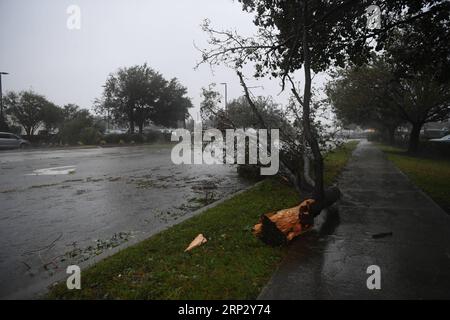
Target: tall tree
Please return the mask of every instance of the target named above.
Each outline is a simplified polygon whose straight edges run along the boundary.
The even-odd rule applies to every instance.
[[[126,121],[129,125],[130,133],[134,133],[136,124],[139,128],[139,132],[142,133],[145,123],[150,120],[160,124],[172,126],[179,120],[184,120],[187,114],[187,109],[192,107],[190,100],[185,97],[187,90],[175,79],[168,81],[159,73],[158,73],[145,64],[141,66],[138,65],[127,68],[121,68],[116,73],[109,76],[104,87],[103,97],[98,103],[98,108],[102,113],[107,112],[113,117],[116,122],[121,122]]]
[[[180,83],[177,78],[172,78],[161,91],[157,101],[156,101],[154,109],[150,116],[150,119],[157,124],[169,127],[176,127],[179,122],[182,122],[185,126],[185,121],[189,115],[188,110],[193,107],[191,100],[187,96],[187,88]]]
[[[16,122],[23,127],[27,136],[31,137],[34,135],[35,131],[42,123],[42,112],[44,108],[50,104],[50,103],[45,97],[30,90],[31,91],[22,91],[18,93],[10,92],[5,96],[5,103],[7,106],[7,111],[11,116],[14,122]]]
[[[106,81],[104,88],[103,98],[100,102],[99,107],[102,111],[108,111],[116,121],[121,121],[125,120],[128,121],[130,133],[134,133],[135,127],[135,123],[142,127],[149,114],[152,107],[152,101],[154,89],[151,84],[152,76],[159,77],[161,76],[155,72],[145,64],[141,66],[138,65],[127,68],[121,68],[115,73],[110,75]]]
[[[435,11],[416,20],[414,24],[401,26],[386,36],[385,55],[392,77],[390,85],[393,100],[404,119],[411,124],[411,132],[409,142],[408,151],[412,153],[418,152],[419,144],[419,137],[421,129],[425,123],[444,120],[450,118],[450,2],[446,2],[445,10]]]
[[[277,0],[239,0],[245,10],[255,14],[254,22],[259,31],[255,37],[242,37],[233,31],[214,30],[207,22],[203,29],[210,34],[210,44],[212,48],[203,51],[203,62],[214,64],[224,63],[238,70],[238,75],[246,93],[248,93],[241,70],[246,63],[253,63],[255,67],[255,76],[260,77],[265,76],[280,77],[284,90],[286,82],[291,85],[291,90],[301,108],[296,108],[293,113],[300,119],[297,124],[302,126],[303,135],[314,157],[314,197],[320,200],[324,197],[323,178],[323,159],[317,137],[318,133],[312,124],[312,74],[326,70],[331,66],[343,66],[350,61],[359,64],[365,62],[374,46],[379,50],[383,48],[386,34],[396,26],[411,23],[420,17],[438,11],[444,11],[448,9],[446,2],[429,0],[388,2],[384,1],[363,1],[341,0],[334,1],[318,0],[281,1]],[[378,30],[369,30],[365,10],[372,4],[380,5],[384,25]],[[304,85],[302,95],[293,83],[293,72],[302,69],[304,74]],[[251,100],[250,95],[246,94],[247,99]]]
[[[419,73],[413,78],[409,78],[401,79],[397,82],[392,83],[393,99],[404,120],[411,124],[411,131],[409,140],[408,151],[412,153],[418,152],[420,131],[425,123],[446,120],[450,118],[450,82],[443,83],[435,79],[436,73]]]
[[[385,55],[377,58],[369,64],[359,67],[351,67],[338,73],[338,77],[327,85],[327,91],[338,116],[342,119],[365,125],[371,125],[375,124],[386,129],[392,141],[393,131],[400,123],[408,123],[411,127],[408,150],[413,153],[418,150],[419,136],[422,127],[425,123],[445,120],[450,117],[450,82],[440,80],[440,70],[422,66],[420,70],[411,71],[410,67],[406,68],[404,63]],[[397,72],[400,68],[404,69],[401,73]]]
[[[398,126],[405,122],[391,97],[388,92],[392,76],[387,65],[382,60],[377,58],[371,65],[353,66],[333,72],[333,80],[328,83],[326,87],[326,93],[338,119],[346,125],[353,124],[357,124],[366,127],[376,127],[382,132],[388,142],[393,143],[395,132]]]
[[[58,128],[63,121],[64,120],[64,116],[63,109],[53,103],[50,102],[42,106],[41,113],[41,119],[47,133],[51,133],[54,129]]]
[[[203,87],[201,92],[202,100],[200,104],[200,113],[203,125],[210,126],[217,126],[217,122],[220,122],[221,116],[223,110],[220,110],[221,102],[221,95],[216,89],[216,83],[211,83],[207,88]]]
[[[79,112],[80,111],[80,107],[78,105],[74,104],[65,104],[62,109],[63,121],[69,121],[75,117]]]

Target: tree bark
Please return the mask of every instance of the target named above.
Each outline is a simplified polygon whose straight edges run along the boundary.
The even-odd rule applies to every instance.
[[[132,116],[129,116],[129,120],[130,130],[129,128],[130,134],[134,134],[135,128],[135,124],[134,120]]]
[[[324,170],[323,160],[317,140],[311,126],[310,110],[311,94],[311,62],[307,28],[307,1],[304,2],[303,27],[303,37],[304,69],[305,80],[303,104],[303,119],[302,119],[305,138],[312,151],[314,162],[314,178],[315,182],[314,191],[314,198],[320,201],[323,199],[324,195],[323,168]]]
[[[420,132],[423,125],[423,123],[412,123],[412,128],[409,139],[408,150],[409,153],[417,153],[419,146],[419,144]]]
[[[386,128],[386,140],[390,145],[394,145],[395,143],[395,132],[397,128],[396,126],[390,126],[388,125],[384,128]]]
[[[311,228],[314,224],[314,217],[318,215],[322,209],[328,207],[339,199],[341,195],[339,189],[334,187],[327,190],[323,201],[318,202],[314,199],[308,199],[296,206],[291,208],[280,210],[276,212],[267,213],[261,216],[259,221],[252,229],[253,234],[267,244],[276,246],[285,244],[287,243]]]
[[[396,128],[394,128],[390,127],[388,130],[388,135],[389,143],[392,145],[396,144],[395,143],[395,134]]]

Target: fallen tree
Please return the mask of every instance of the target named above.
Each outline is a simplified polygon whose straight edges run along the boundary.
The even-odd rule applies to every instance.
[[[258,117],[262,128],[270,129],[270,124],[266,123],[253,102],[242,72],[246,64],[254,64],[256,78],[266,77],[280,79],[282,91],[289,85],[292,95],[290,113],[292,131],[280,132],[285,148],[280,154],[280,164],[281,174],[289,180],[299,193],[299,198],[307,192],[317,210],[331,204],[339,198],[335,196],[327,197],[324,187],[323,166],[323,153],[327,140],[324,127],[316,117],[315,113],[317,101],[313,101],[312,81],[314,74],[327,71],[332,67],[343,66],[348,63],[361,64],[367,61],[375,49],[378,51],[384,48],[386,33],[401,25],[411,23],[419,18],[442,9],[444,2],[431,0],[423,1],[422,6],[410,7],[407,0],[390,3],[379,1],[314,1],[310,0],[290,1],[255,0],[240,0],[245,11],[255,13],[254,23],[258,29],[257,34],[252,37],[242,37],[234,31],[213,29],[207,20],[203,27],[208,34],[211,48],[202,51],[202,63],[226,65],[236,70],[249,105]],[[270,217],[276,219],[290,221],[291,225],[286,234],[277,227],[286,239],[299,232],[302,218],[294,219],[296,210],[291,208]],[[366,9],[371,4],[379,5],[384,19],[382,28],[373,30],[369,27]],[[294,80],[295,72],[303,70],[303,93],[299,92]],[[261,222],[262,226],[277,225],[266,215]],[[312,216],[319,214],[315,211]],[[424,12],[423,8],[430,9]]]
[[[273,212],[262,215],[258,224],[255,225],[252,230],[253,234],[265,243],[273,246],[286,244],[298,236],[310,230],[314,224],[314,219],[322,210],[335,202],[339,199],[341,194],[338,188],[333,187],[325,191],[325,201],[317,201],[313,199],[307,199],[298,205],[294,207]]]

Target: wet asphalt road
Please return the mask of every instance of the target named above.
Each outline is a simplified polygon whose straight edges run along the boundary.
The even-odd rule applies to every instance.
[[[316,229],[295,240],[290,246],[288,255],[261,294],[259,299],[438,299],[450,299],[450,217],[393,165],[379,149],[364,140],[355,151],[352,158],[340,177],[338,184],[344,196],[335,210],[324,212],[319,216]],[[366,269],[373,264],[379,266],[381,273],[381,290],[369,290],[366,283],[369,276]]]
[[[170,158],[170,146],[137,146],[132,147],[10,152],[0,151],[0,297],[7,297],[32,285],[50,279],[68,265],[80,263],[134,238],[155,233],[163,227],[175,224],[178,220],[210,202],[219,199],[251,184],[237,176],[235,167],[224,165],[173,165]]]

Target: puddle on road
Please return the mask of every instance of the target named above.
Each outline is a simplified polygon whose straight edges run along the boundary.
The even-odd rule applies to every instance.
[[[91,171],[83,175],[85,171],[75,166],[55,167],[33,170],[37,167],[27,169],[30,185],[22,185],[16,189],[0,190],[0,195],[6,193],[5,204],[10,213],[7,217],[5,228],[14,228],[16,233],[24,236],[11,236],[8,240],[12,243],[23,241],[14,250],[5,251],[5,255],[12,256],[11,262],[2,266],[7,272],[7,283],[15,285],[3,291],[12,290],[16,284],[28,285],[46,279],[64,270],[67,265],[81,263],[124,244],[132,238],[142,234],[149,235],[160,228],[175,224],[195,211],[251,184],[251,183],[238,177],[233,167],[207,168],[194,167],[174,168],[162,165],[157,168],[145,168],[129,170]],[[32,229],[31,224],[43,232],[35,236],[27,231]],[[61,175],[50,179],[34,179],[38,175]],[[53,244],[60,230],[65,235]],[[43,234],[53,235],[47,238]]]

